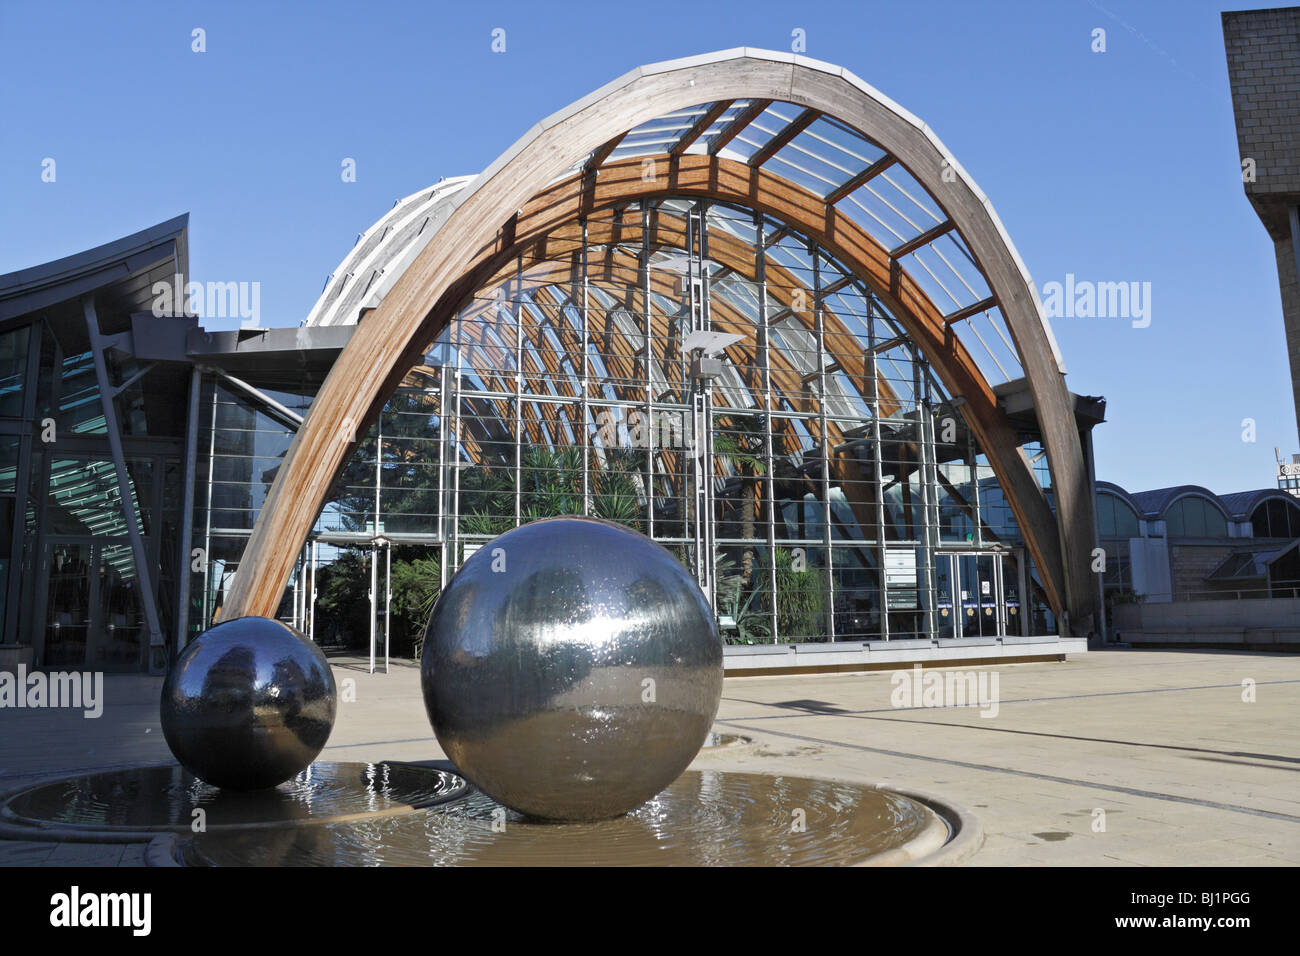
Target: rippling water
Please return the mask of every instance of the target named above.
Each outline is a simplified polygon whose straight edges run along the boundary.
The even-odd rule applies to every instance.
[[[597,823],[537,823],[505,809],[478,793],[415,813],[266,831],[210,831],[187,840],[180,851],[184,862],[194,865],[350,865],[422,866],[435,865],[835,865],[856,862],[909,841],[925,828],[929,811],[907,797],[867,787],[805,778],[703,770],[687,772],[657,797],[626,816]]]
[[[714,731],[710,731],[701,749],[710,749],[734,746],[751,743],[752,739],[741,735],[721,733]]]
[[[446,800],[465,790],[464,780],[452,774],[400,763],[343,763],[319,762],[277,788],[250,792],[225,791],[206,784],[179,767],[156,767],[93,774],[38,786],[9,799],[5,808],[18,822],[41,823],[98,830],[165,830],[190,831],[195,809],[203,809],[208,830],[225,828],[278,827],[407,812]]]

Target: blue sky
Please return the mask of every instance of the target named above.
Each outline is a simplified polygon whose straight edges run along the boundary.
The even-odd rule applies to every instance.
[[[536,121],[639,64],[743,45],[789,50],[793,29],[805,30],[808,55],[844,65],[927,122],[992,200],[1040,289],[1071,274],[1082,280],[1151,282],[1151,326],[1135,329],[1127,319],[1058,319],[1053,322],[1075,392],[1107,396],[1111,421],[1095,430],[1099,476],[1135,490],[1195,482],[1220,493],[1273,485],[1273,447],[1299,452],[1272,245],[1243,195],[1217,3],[1066,0],[980,4],[968,2],[850,3],[475,3],[85,3],[0,1],[0,274],[66,255],[189,211],[192,279],[261,282],[262,324],[297,326],[356,237],[401,197],[439,178],[480,171]],[[342,158],[356,159],[357,182],[341,181]],[[191,30],[205,29],[207,52],[191,52]],[[491,52],[491,31],[506,29],[506,53]],[[1092,30],[1106,29],[1106,53],[1091,52]],[[40,179],[45,157],[56,159],[56,182]],[[1246,418],[1255,420],[1256,442],[1241,440]]]

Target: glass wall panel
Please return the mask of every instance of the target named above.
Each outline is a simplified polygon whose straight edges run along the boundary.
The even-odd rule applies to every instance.
[[[30,325],[0,333],[0,418],[22,418],[25,402],[31,331]]]
[[[776,610],[778,634],[781,642],[825,642],[828,638],[827,610],[829,595],[824,551],[809,547],[777,547],[776,552]]]
[[[883,602],[884,589],[876,550],[869,547],[837,546],[832,549],[835,641],[863,641],[880,640],[883,635]]]

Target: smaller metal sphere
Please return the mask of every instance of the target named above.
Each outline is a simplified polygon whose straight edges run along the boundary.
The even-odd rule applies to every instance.
[[[277,786],[306,768],[323,748],[333,727],[336,709],[336,685],[323,651],[296,630],[278,621],[259,617],[244,617],[217,624],[186,646],[164,682],[161,703],[161,723],[166,742],[180,765],[211,785],[234,790],[255,790]]]

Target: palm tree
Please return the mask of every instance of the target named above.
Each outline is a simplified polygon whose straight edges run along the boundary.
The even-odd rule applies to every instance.
[[[756,536],[759,478],[767,471],[762,457],[764,441],[763,419],[757,416],[731,416],[731,428],[725,431],[714,431],[713,448],[715,457],[728,461],[741,482],[741,537],[749,541]],[[746,546],[742,559],[742,572],[747,583],[752,579],[755,563],[755,547],[751,544]]]

